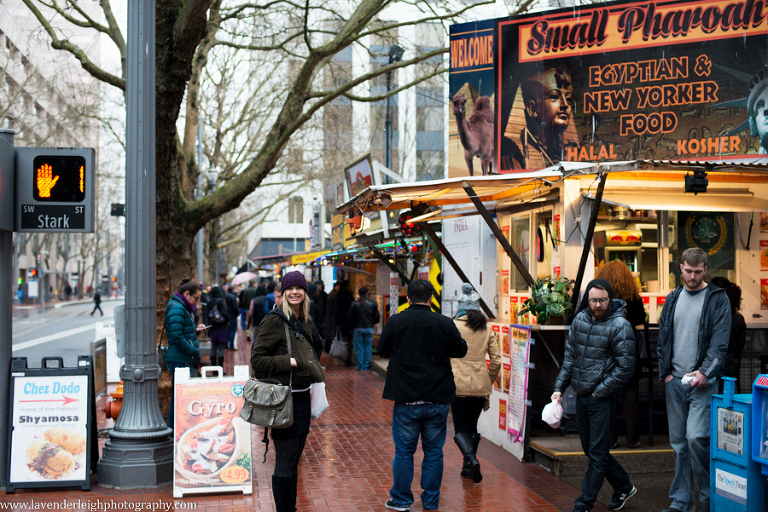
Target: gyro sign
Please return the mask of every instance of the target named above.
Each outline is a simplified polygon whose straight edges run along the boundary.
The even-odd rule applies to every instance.
[[[248,377],[248,366],[235,366],[235,377],[210,377],[209,373],[218,372],[217,367],[203,367],[203,378],[190,378],[188,371],[177,371],[175,378],[175,406],[174,437],[175,443],[174,466],[174,497],[182,497],[187,494],[238,491],[249,495],[252,491],[251,442],[251,426],[239,417],[243,402],[242,395],[244,384]]]
[[[755,107],[768,87],[764,60],[768,46],[768,0],[622,3],[575,8],[497,21],[497,55],[496,138],[497,158],[502,172],[546,166],[562,161],[601,161],[641,159],[686,159],[766,153],[768,130],[755,121],[760,112]]]

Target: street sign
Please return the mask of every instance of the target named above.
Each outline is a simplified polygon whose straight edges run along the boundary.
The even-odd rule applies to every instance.
[[[48,148],[31,147],[27,148],[16,148],[16,161],[15,232],[65,232],[82,233],[94,231],[95,204],[95,150],[91,148]]]

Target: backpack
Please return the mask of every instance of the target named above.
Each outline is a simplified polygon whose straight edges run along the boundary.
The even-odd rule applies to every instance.
[[[221,301],[217,300],[214,303],[212,310],[208,312],[208,317],[212,324],[219,325],[227,323],[228,321],[222,314],[218,308],[219,302]]]

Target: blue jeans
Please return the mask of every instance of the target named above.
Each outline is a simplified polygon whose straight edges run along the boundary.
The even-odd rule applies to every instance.
[[[357,357],[357,369],[362,370],[369,370],[371,366],[372,345],[374,337],[374,328],[355,328],[353,331],[353,337],[355,353]]]
[[[246,329],[246,319],[248,311],[247,309],[240,309],[241,326],[243,331],[244,333]]]
[[[171,400],[170,404],[168,424],[169,428],[174,429],[174,413],[175,405],[174,407],[175,397],[175,369],[185,367],[189,368],[190,373],[190,377],[194,377],[193,369],[193,365],[186,363],[166,362],[166,364],[170,373],[172,386],[171,389]]]
[[[392,463],[393,483],[390,493],[393,503],[398,506],[410,506],[414,501],[411,486],[414,470],[413,457],[420,435],[424,454],[422,465],[421,487],[423,491],[421,498],[424,509],[430,510],[438,508],[443,471],[443,447],[446,437],[446,424],[449,405],[441,404],[408,405],[396,402],[393,409],[392,433],[395,446],[395,456]]]
[[[604,481],[607,480],[614,489],[623,492],[629,492],[632,488],[629,476],[623,468],[609,452],[610,448],[610,426],[615,406],[615,401],[613,397],[606,399],[599,399],[591,395],[577,396],[576,403],[576,420],[583,451],[589,457],[589,465],[582,483],[582,494],[575,501],[575,506],[591,510]]]
[[[669,498],[673,500],[671,507],[686,511],[694,507],[694,472],[698,481],[701,504],[709,504],[710,486],[710,396],[717,392],[718,382],[714,378],[703,388],[696,388],[682,385],[680,378],[674,378],[665,384],[665,390],[670,444],[675,454],[675,474],[669,492]]]
[[[229,327],[228,348],[234,349],[234,341],[236,336],[237,330],[237,318],[233,318],[230,322]]]

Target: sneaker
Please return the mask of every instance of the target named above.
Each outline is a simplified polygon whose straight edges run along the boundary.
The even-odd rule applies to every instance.
[[[409,512],[411,507],[407,506],[401,506],[395,505],[394,501],[390,499],[385,502],[385,507],[388,509],[403,512]]]
[[[627,500],[633,496],[637,493],[637,489],[633,486],[629,492],[621,492],[617,490],[614,491],[612,499],[608,505],[608,508],[615,511],[623,508]]]

